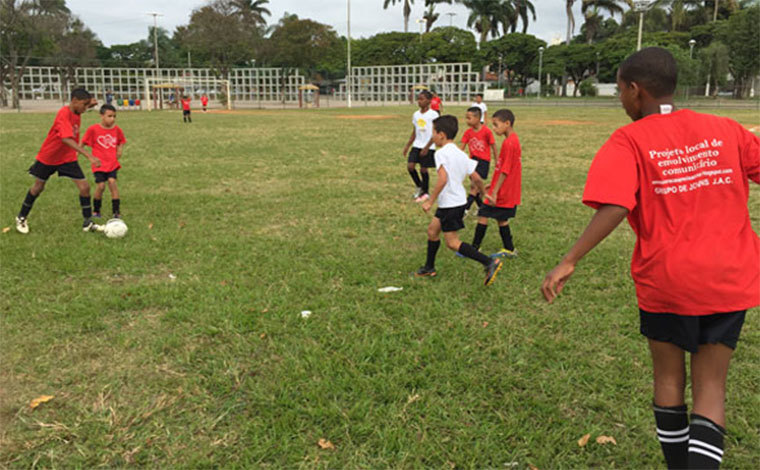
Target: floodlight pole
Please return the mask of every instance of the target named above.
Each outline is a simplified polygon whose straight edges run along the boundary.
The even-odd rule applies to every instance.
[[[347,74],[346,79],[347,101],[347,107],[350,108],[352,107],[352,93],[351,89],[352,81],[351,58],[351,39],[350,24],[351,16],[350,12],[351,0],[347,0]]]
[[[538,76],[539,82],[538,99],[540,99],[542,91],[542,63],[544,48],[542,45],[538,50],[539,50],[539,61]]]
[[[159,66],[159,59],[157,43],[157,17],[164,15],[156,12],[148,12],[147,15],[153,16],[154,22],[154,47],[155,67],[158,72]]]
[[[643,24],[644,14],[646,10],[649,6],[652,0],[634,0],[634,10],[639,12],[639,22],[637,44],[637,51],[641,50],[642,37],[643,29]]]
[[[454,12],[450,12],[446,14],[450,17],[450,27],[454,26],[453,25],[453,17],[457,15],[458,14]]]

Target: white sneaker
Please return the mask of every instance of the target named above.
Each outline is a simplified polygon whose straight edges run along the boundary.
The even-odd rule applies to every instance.
[[[105,226],[93,223],[90,219],[84,221],[82,228],[84,232],[102,232],[105,230]]]
[[[423,193],[422,195],[415,199],[416,204],[417,203],[420,203],[425,201],[429,199],[430,197],[427,193]]]
[[[413,199],[418,199],[423,193],[423,191],[421,187],[417,187],[417,188],[414,194],[413,195]]]
[[[27,223],[27,219],[24,217],[19,217],[17,216],[15,220],[16,224],[16,229],[19,233],[24,234],[28,234],[29,232],[29,228]]]

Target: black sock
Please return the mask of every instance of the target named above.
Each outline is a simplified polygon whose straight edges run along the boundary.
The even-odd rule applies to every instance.
[[[112,210],[114,215],[116,215],[120,214],[120,199],[112,199]]]
[[[191,123],[192,123],[192,120],[190,115],[188,115],[188,122]]]
[[[84,219],[90,219],[92,216],[92,208],[90,202],[90,196],[85,197],[81,195],[79,198],[82,211],[82,216],[83,214]]]
[[[416,169],[412,169],[408,171],[413,181],[417,187],[421,187],[422,182],[421,182],[420,178]]]
[[[469,210],[475,200],[475,196],[471,194],[470,193],[467,197],[467,201],[466,203],[465,210]]]
[[[492,262],[491,258],[481,253],[475,248],[471,245],[467,244],[463,242],[460,246],[458,252],[463,255],[471,259],[475,260],[479,262],[485,266],[487,266]]]
[[[440,240],[434,241],[428,240],[427,252],[427,256],[426,267],[433,269],[434,267],[436,255],[441,243]]]
[[[510,251],[514,251],[514,247],[511,232],[510,226],[508,225],[499,227],[502,240],[504,248]]]
[[[476,195],[475,196],[475,201],[478,207],[478,208],[482,207],[483,203],[481,198],[479,194],[478,194]]]
[[[102,199],[94,198],[93,199],[93,211],[96,213],[100,213],[101,211]]]
[[[426,171],[422,172],[421,171],[422,182],[422,186],[423,193],[427,194],[429,191],[429,173]]]
[[[472,245],[475,249],[479,249],[486,232],[488,226],[485,224],[478,223],[476,227],[475,234],[473,240]]]
[[[660,407],[655,404],[653,407],[655,416],[657,436],[664,454],[668,469],[672,470],[677,469],[689,469],[688,462],[689,426],[688,424],[687,407],[684,405],[673,407]]]
[[[718,469],[722,460],[723,454],[725,429],[704,416],[692,413],[690,419],[688,455],[688,469]]]
[[[26,218],[31,210],[34,203],[37,197],[37,196],[33,195],[28,191],[25,198],[19,213],[19,218]]]

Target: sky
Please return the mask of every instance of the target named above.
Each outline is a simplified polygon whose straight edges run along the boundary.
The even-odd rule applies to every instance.
[[[148,37],[148,26],[153,25],[153,17],[147,13],[154,12],[164,15],[157,17],[158,25],[172,33],[177,26],[188,24],[192,10],[207,4],[208,0],[129,0],[120,2],[97,0],[68,0],[67,5],[99,38],[107,46],[132,43]],[[346,9],[348,0],[270,0],[268,7],[272,14],[266,20],[271,24],[276,23],[286,12],[330,25],[342,36],[346,35],[347,20]],[[381,32],[404,31],[402,2],[398,2],[386,10],[382,8],[383,0],[351,0],[351,34],[354,38],[371,36]],[[565,0],[533,0],[537,15],[537,22],[530,22],[528,32],[550,43],[564,38],[566,34]],[[440,4],[435,8],[441,15],[434,27],[452,24],[461,28],[466,28],[467,10],[461,5]],[[415,0],[410,18],[409,31],[419,32],[419,25],[414,21],[424,14],[423,0]],[[581,2],[577,1],[575,7],[576,35],[582,22],[580,7]],[[446,13],[457,13],[453,17]]]

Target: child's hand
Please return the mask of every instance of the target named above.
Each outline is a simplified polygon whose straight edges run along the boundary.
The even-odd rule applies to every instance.
[[[428,201],[423,202],[421,206],[422,208],[426,213],[429,212],[432,206],[432,201],[430,200],[426,200]]]
[[[93,156],[89,158],[89,159],[92,165],[96,167],[100,167],[101,165],[101,161],[97,158]]]
[[[493,205],[493,204],[495,201],[490,194],[485,194],[483,201],[486,205]]]
[[[565,284],[572,274],[573,274],[575,266],[572,264],[563,260],[551,271],[546,276],[541,287],[541,291],[545,299],[550,303],[552,303],[562,290]]]
[[[96,98],[91,98],[87,106],[87,109],[93,108],[93,107],[97,106],[98,103]]]
[[[422,150],[421,148],[420,155],[422,156],[426,156],[428,153],[429,148],[423,148]]]

